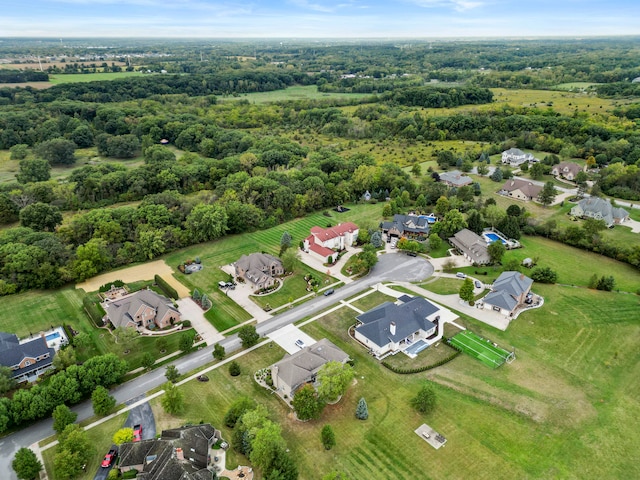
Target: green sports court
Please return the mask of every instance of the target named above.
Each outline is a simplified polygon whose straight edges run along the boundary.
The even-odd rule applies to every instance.
[[[492,368],[497,368],[506,362],[511,363],[515,358],[514,353],[501,348],[489,340],[483,338],[468,330],[465,330],[448,339],[449,344],[467,354],[479,360],[486,365]]]

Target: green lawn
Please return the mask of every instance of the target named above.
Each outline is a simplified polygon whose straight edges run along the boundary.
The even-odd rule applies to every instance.
[[[348,327],[354,323],[354,311],[345,307],[301,328],[316,339],[327,337],[354,358],[356,379],[339,404],[327,407],[318,421],[296,422],[283,402],[253,381],[252,373],[281,359],[285,352],[271,342],[239,359],[243,374],[232,378],[224,366],[209,373],[210,383],[192,381],[181,387],[185,393],[186,410],[179,418],[164,414],[157,398],[152,401],[158,430],[188,423],[212,422],[228,441],[232,433],[222,422],[227,409],[239,395],[248,395],[267,407],[273,419],[282,426],[283,434],[303,480],[314,480],[333,470],[343,471],[348,478],[399,479],[424,478],[423,471],[432,479],[459,478],[635,478],[640,476],[640,466],[636,460],[640,437],[635,433],[639,413],[640,365],[637,343],[640,327],[637,316],[640,299],[634,295],[600,292],[570,287],[539,285],[536,290],[545,297],[545,307],[521,314],[504,333],[467,317],[457,321],[479,334],[516,353],[516,361],[493,371],[465,354],[440,367],[415,375],[397,375],[386,369],[347,336]],[[425,378],[432,381],[437,397],[436,411],[423,417],[408,405]],[[435,451],[412,431],[426,422],[449,439],[446,448]],[[331,451],[324,450],[320,442],[320,429],[329,423],[335,432],[337,444]],[[361,422],[353,417],[356,405],[360,397],[366,398],[370,419]],[[419,355],[416,366],[441,353],[432,346]],[[230,450],[228,467],[249,462]],[[101,433],[102,443],[120,426],[116,424]]]
[[[143,74],[139,72],[109,72],[107,73],[72,74],[49,74],[50,82],[54,84],[71,83],[88,82],[110,80],[140,76]]]
[[[459,279],[455,278],[442,277],[435,280],[421,285],[424,288],[437,294],[447,295],[452,294],[458,294],[462,285],[463,281]]]
[[[355,307],[365,312],[385,302],[395,302],[397,298],[375,291],[377,292],[372,293],[350,303]],[[354,313],[354,317],[358,314]]]

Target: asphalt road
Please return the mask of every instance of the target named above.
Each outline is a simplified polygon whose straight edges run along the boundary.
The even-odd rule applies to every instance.
[[[433,266],[427,261],[419,257],[413,257],[398,252],[380,255],[378,262],[369,275],[335,290],[334,294],[325,297],[321,295],[259,324],[256,329],[260,335],[264,336],[284,326],[321,311],[371,286],[383,281],[417,281],[425,279],[433,274]],[[18,480],[10,464],[18,449],[22,447],[28,447],[32,444],[53,434],[52,419],[48,418],[27,427],[0,440],[0,471],[4,480]],[[159,368],[118,386],[110,391],[119,405],[140,396],[166,382],[165,368]],[[213,344],[172,362],[180,373],[186,373],[198,368],[212,360]],[[90,400],[74,406],[72,410],[78,413],[78,421],[91,417],[93,412]],[[241,344],[236,334],[218,342],[223,346],[228,354],[240,349]]]

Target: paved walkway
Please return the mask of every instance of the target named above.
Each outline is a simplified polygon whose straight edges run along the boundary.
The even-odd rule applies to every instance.
[[[180,298],[187,297],[190,295],[190,290],[173,277],[174,270],[162,260],[157,261],[151,262],[102,274],[87,280],[84,282],[76,285],[76,288],[80,288],[88,292],[96,291],[103,285],[107,284],[116,280],[120,280],[126,283],[145,280],[153,280],[154,275],[158,274],[168,283],[175,288]]]
[[[633,233],[640,233],[640,222],[630,219],[619,225],[619,226],[623,227],[627,227],[630,228]]]
[[[184,320],[190,320],[193,327],[207,345],[212,345],[220,340],[221,340],[225,337],[218,332],[208,320],[204,317],[204,313],[200,306],[195,303],[190,297],[177,300],[178,308],[181,313]]]
[[[233,290],[229,289],[224,289],[225,294],[229,297],[251,315],[253,320],[259,323],[272,317],[270,313],[266,312],[248,297],[253,294],[253,287],[246,282],[244,283],[238,283]],[[235,278],[235,267],[232,265],[225,265],[220,267],[224,272],[231,275]],[[286,283],[286,276],[284,280]]]

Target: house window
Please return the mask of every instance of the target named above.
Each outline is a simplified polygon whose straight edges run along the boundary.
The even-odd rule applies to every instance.
[[[31,361],[27,360],[26,362],[25,360],[25,366],[29,366],[31,365]]]

